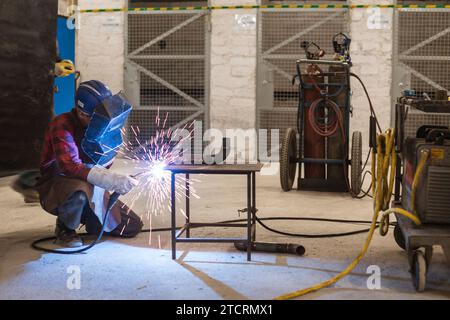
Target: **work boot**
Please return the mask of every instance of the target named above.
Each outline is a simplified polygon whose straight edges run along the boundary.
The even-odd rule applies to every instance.
[[[56,239],[55,243],[62,246],[70,248],[74,248],[78,247],[83,246],[83,244],[82,240],[77,234],[75,230],[72,230],[66,227],[63,223],[58,220],[57,221],[55,232]]]

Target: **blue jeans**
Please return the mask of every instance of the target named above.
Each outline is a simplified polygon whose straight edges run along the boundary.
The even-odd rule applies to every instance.
[[[101,232],[102,226],[98,218],[89,206],[89,200],[85,192],[81,191],[76,191],[60,206],[57,209],[58,221],[71,230],[75,230],[82,224],[84,224],[87,233],[96,235]],[[121,223],[112,231],[106,234],[123,237],[134,237],[140,232],[143,226],[142,220],[132,211],[125,206],[122,206],[121,211]]]

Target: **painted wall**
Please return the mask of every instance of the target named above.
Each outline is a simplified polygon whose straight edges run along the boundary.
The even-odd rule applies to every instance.
[[[84,13],[80,15],[79,22],[79,27],[76,33],[76,52],[77,68],[81,73],[81,77],[80,81],[94,80],[99,80],[107,84],[114,93],[123,89],[124,62],[124,12],[114,12],[110,13]],[[81,10],[85,9],[100,8],[121,8],[126,6],[127,1],[123,0],[79,0],[78,4]]]
[[[75,75],[73,74],[68,76],[55,78],[54,109],[55,115],[70,111],[73,108],[75,99]],[[57,30],[58,52],[60,59],[68,59],[72,61],[76,64],[75,57],[75,30],[70,28],[70,23],[68,23],[68,18],[64,16],[59,16],[57,20]]]
[[[211,127],[220,129],[233,128],[251,129],[255,128],[256,104],[256,47],[257,43],[256,10],[214,10],[211,15],[211,87],[210,110]],[[259,1],[251,0],[212,0],[210,4],[214,6],[229,5],[255,5]]]
[[[389,128],[391,117],[391,92],[393,41],[393,9],[371,9],[355,9],[350,11],[351,20],[350,27],[350,35],[352,39],[351,50],[353,65],[352,71],[358,75],[364,82],[371,97],[378,119],[383,130]],[[360,130],[363,134],[363,151],[367,153],[368,147],[368,118],[370,114],[366,96],[358,81],[352,78],[352,86],[353,92],[352,103],[354,111],[351,121],[351,130]],[[350,4],[369,4],[374,2],[369,0],[352,0]],[[383,4],[393,4],[394,1],[388,0],[380,1],[376,3]]]

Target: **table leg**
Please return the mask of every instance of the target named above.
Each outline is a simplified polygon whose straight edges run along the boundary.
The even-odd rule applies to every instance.
[[[185,175],[186,183],[186,191],[185,195],[186,205],[186,222],[187,226],[186,231],[186,238],[190,238],[190,225],[189,227],[190,221],[190,183],[189,181],[190,175],[188,174]]]
[[[251,191],[251,175],[249,172],[247,175],[247,261],[251,261],[252,237],[252,211],[251,204],[252,206]]]
[[[171,175],[171,225],[172,255],[172,259],[176,259],[176,211],[175,202],[176,198],[175,193],[175,180],[176,176],[173,172]]]
[[[252,231],[253,229],[252,238],[253,243],[256,239],[256,173],[254,172],[252,172]]]

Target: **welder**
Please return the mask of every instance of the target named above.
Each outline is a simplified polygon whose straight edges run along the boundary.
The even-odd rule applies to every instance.
[[[108,170],[114,159],[108,159],[108,163],[97,164],[83,146],[86,132],[92,132],[96,129],[89,126],[97,108],[108,99],[115,98],[109,88],[102,82],[95,80],[80,83],[75,96],[75,107],[69,112],[61,114],[52,120],[48,126],[45,136],[40,165],[41,177],[35,186],[39,194],[41,205],[45,211],[57,216],[55,233],[57,239],[56,243],[65,247],[78,247],[84,244],[76,231],[81,224],[85,225],[87,233],[95,235],[99,234],[104,224],[104,234],[121,237],[133,237],[139,233],[143,225],[142,221],[133,211],[120,201],[113,206],[106,222],[103,220],[111,191],[122,195],[130,192],[139,182],[130,176],[118,174]]]

